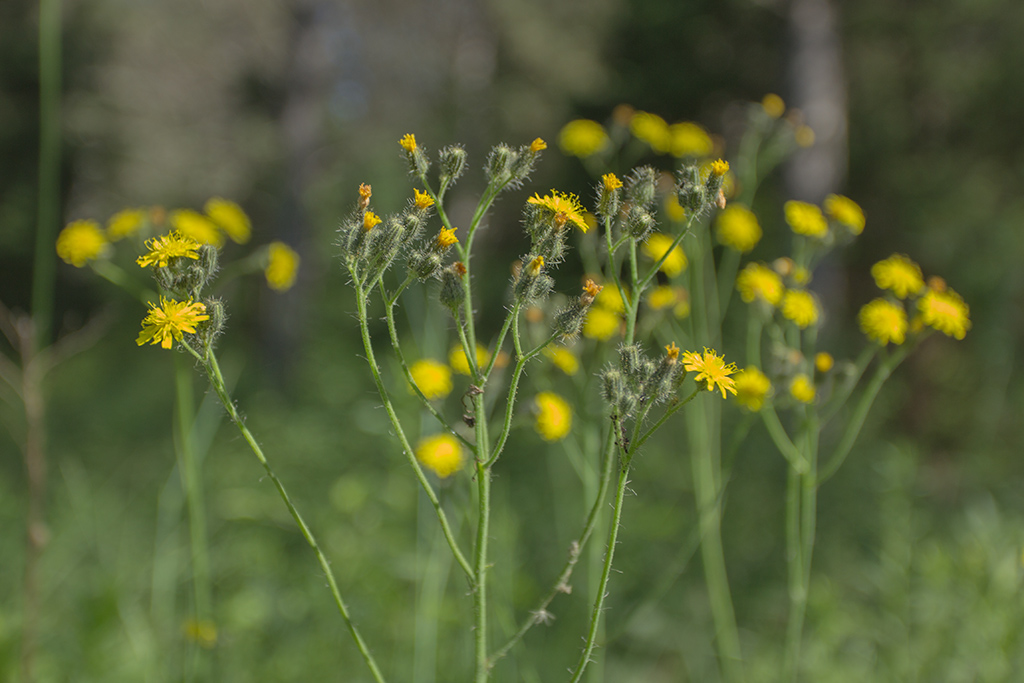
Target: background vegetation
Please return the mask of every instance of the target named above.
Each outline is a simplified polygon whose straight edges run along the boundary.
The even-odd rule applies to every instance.
[[[911,253],[928,273],[942,273],[971,305],[974,327],[963,343],[932,337],[889,382],[845,468],[824,487],[807,634],[807,681],[1008,681],[1024,667],[1022,606],[1024,391],[1021,378],[1024,188],[1024,5],[1014,0],[867,0],[835,6],[825,0],[628,0],[278,1],[96,1],[63,3],[60,221],[106,217],[126,205],[200,206],[211,195],[230,197],[251,213],[258,243],[280,238],[300,248],[304,265],[298,286],[282,297],[253,279],[229,290],[230,327],[222,342],[222,362],[254,430],[322,538],[357,618],[396,681],[452,681],[465,666],[462,586],[432,549],[435,521],[398,455],[359,354],[350,298],[331,252],[332,234],[360,182],[373,183],[376,205],[397,209],[410,191],[395,141],[407,131],[432,148],[464,141],[476,169],[494,141],[556,140],[560,126],[577,115],[605,119],[623,101],[673,120],[695,120],[734,144],[738,105],[777,91],[794,107],[816,102],[807,40],[840,57],[829,96],[845,115],[835,129],[817,128],[813,105],[804,109],[837,173],[821,188],[801,179],[800,160],[772,177],[758,208],[768,242],[783,239],[781,201],[836,190],[861,202],[869,221],[863,237],[817,276],[832,315],[822,334],[839,350],[856,332],[852,314],[870,295],[869,264],[894,252]],[[173,365],[168,354],[133,344],[143,309],[92,273],[59,264],[52,329],[61,338],[101,312],[109,314],[102,339],[58,367],[47,379],[48,540],[38,569],[40,632],[34,667],[38,681],[181,680],[205,657],[217,681],[365,680],[361,664],[325,594],[322,576],[250,454],[212,403],[200,409],[218,645],[204,655],[182,630],[192,603],[187,531],[172,438]],[[714,674],[712,632],[698,559],[688,563],[694,516],[688,462],[668,433],[637,466],[611,598],[606,646],[593,681],[708,681]],[[739,622],[753,680],[774,680],[786,610],[782,531],[784,463],[757,428],[738,458],[725,517],[725,540]],[[0,9],[0,298],[11,310],[30,311],[38,169],[37,4],[7,0]],[[531,602],[562,559],[583,496],[563,452],[522,428],[496,488],[495,556],[515,559],[495,568],[499,623]],[[19,680],[28,496],[23,458],[24,418],[17,402],[3,394],[0,472],[0,679]],[[587,576],[557,610],[557,626],[527,637],[530,656],[510,659],[498,680],[549,680],[574,660],[585,617]],[[535,185],[589,194],[583,169],[551,149],[534,176]],[[498,205],[484,245],[503,263],[517,233],[521,196]],[[507,274],[495,268],[492,306],[499,306]],[[458,188],[470,198],[483,181],[471,171]],[[807,18],[834,17],[832,33]],[[436,342],[429,334],[417,340],[426,354]],[[440,625],[412,617],[416,606]]]

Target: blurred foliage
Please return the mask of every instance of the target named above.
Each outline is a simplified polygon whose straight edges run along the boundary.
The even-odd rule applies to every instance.
[[[372,182],[382,206],[397,206],[407,192],[395,140],[413,129],[433,147],[464,139],[477,166],[493,140],[555,139],[558,127],[577,114],[602,119],[621,101],[676,119],[695,119],[729,139],[733,103],[785,91],[786,4],[769,0],[445,3],[102,2],[65,7],[65,218],[104,217],[129,204],[198,205],[213,193],[235,198],[252,214],[258,237],[299,236],[305,271],[297,294],[282,305],[264,291],[237,292],[223,362],[254,430],[325,543],[357,620],[396,680],[445,681],[467,661],[465,585],[446,565],[428,506],[399,462],[357,351],[351,308],[330,252],[331,234],[359,181]],[[870,296],[869,264],[893,252],[911,252],[927,272],[942,272],[971,305],[974,328],[962,345],[931,339],[888,386],[847,466],[825,489],[806,645],[807,680],[1010,680],[1024,665],[1019,599],[1024,516],[1021,498],[1024,396],[1017,358],[1024,336],[1022,289],[1023,224],[1024,6],[1015,0],[869,0],[841,5],[850,116],[848,194],[864,206],[869,226],[845,263],[833,264],[838,282],[828,331],[841,347],[854,311]],[[116,321],[100,344],[62,366],[49,381],[50,542],[43,560],[43,634],[38,661],[39,680],[181,680],[201,653],[183,634],[191,600],[186,527],[171,435],[172,369],[165,354],[133,345],[141,310],[90,274],[62,266],[58,308],[63,329],[73,329],[99,307],[112,306]],[[218,644],[211,654],[215,681],[367,679],[325,595],[321,574],[244,445],[207,407],[205,461]],[[699,566],[691,561],[694,515],[688,463],[670,429],[638,462],[610,604],[604,675],[614,681],[708,681],[714,674],[710,619]],[[565,456],[521,429],[495,490],[495,554],[516,562],[495,568],[496,620],[504,629],[543,589],[562,560],[587,488]],[[735,466],[725,517],[726,550],[752,680],[774,680],[786,603],[781,521],[784,465],[756,428]],[[0,298],[14,308],[26,308],[34,214],[37,120],[33,2],[0,2]],[[0,454],[0,644],[0,678],[17,681],[24,500],[17,411],[4,404]],[[531,656],[503,661],[495,679],[533,681],[569,665],[586,617],[589,578],[581,571],[576,591],[555,604],[559,627],[527,636]],[[283,306],[299,339],[285,384],[273,381],[278,356],[266,345]],[[586,193],[583,172],[549,154],[534,180]],[[518,229],[518,203],[512,200],[491,220],[493,250]],[[779,209],[785,190],[779,177],[770,179],[764,206]],[[424,330],[415,344],[436,356],[438,331]],[[577,405],[594,391],[586,377],[576,382]],[[767,233],[783,224],[780,213],[761,217]]]

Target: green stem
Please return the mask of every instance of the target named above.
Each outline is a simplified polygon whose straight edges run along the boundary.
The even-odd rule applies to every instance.
[[[203,357],[184,343],[185,348],[191,352],[204,366],[212,387],[232,420],[274,484],[280,496],[304,537],[315,553],[328,582],[331,593],[357,647],[377,683],[384,683],[385,679],[355,624],[351,619],[328,561],[308,526],[292,502],[283,484],[270,466],[261,448],[252,434],[245,425],[226,389],[222,374],[212,348],[207,347]]]
[[[798,675],[798,665],[800,653],[802,622],[806,600],[806,588],[804,584],[803,557],[800,528],[800,512],[802,476],[794,467],[788,468],[786,503],[786,557],[790,604],[787,628],[784,669],[786,680],[795,681]]]
[[[472,397],[475,413],[475,426],[477,446],[476,475],[478,491],[478,521],[474,557],[474,647],[475,679],[476,683],[485,683],[489,675],[487,651],[487,580],[490,503],[490,489],[491,485],[488,446],[488,427],[483,392],[479,392]]]

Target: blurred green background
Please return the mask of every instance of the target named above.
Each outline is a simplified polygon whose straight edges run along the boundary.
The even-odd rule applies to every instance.
[[[94,0],[63,3],[59,222],[106,218],[124,206],[200,207],[212,195],[232,198],[250,213],[257,244],[281,238],[303,255],[300,282],[283,296],[253,278],[227,291],[231,327],[221,342],[223,364],[248,421],[315,530],[320,534],[356,618],[393,681],[462,681],[470,657],[465,586],[439,547],[433,514],[403,463],[361,357],[351,299],[331,248],[334,226],[352,205],[359,182],[373,184],[375,206],[397,211],[411,191],[395,141],[409,131],[431,149],[462,141],[476,170],[495,142],[555,141],[562,124],[581,115],[604,121],[619,103],[704,126],[734,146],[744,103],[774,91],[802,110],[818,141],[769,178],[756,208],[766,229],[765,253],[784,239],[780,203],[842,192],[863,205],[868,228],[853,246],[826,263],[817,280],[830,314],[822,335],[839,353],[860,344],[853,314],[871,295],[870,264],[895,252],[907,253],[965,296],[974,325],[964,342],[931,337],[885,388],[847,465],[821,490],[818,543],[806,633],[806,681],[1014,681],[1023,669],[1024,395],[1020,367],[1024,239],[1024,5],[1017,0],[718,0],[381,0],[372,3],[338,0]],[[103,336],[46,377],[47,543],[40,559],[35,681],[370,680],[328,597],[315,562],[255,460],[209,399],[199,409],[217,645],[202,651],[184,630],[192,605],[187,521],[172,439],[175,370],[169,353],[134,346],[143,307],[88,270],[58,264],[53,335],[61,337],[104,315]],[[713,633],[698,558],[691,559],[694,514],[687,456],[675,449],[680,434],[667,433],[636,466],[609,606],[607,639],[590,681],[714,681]],[[524,427],[498,470],[494,529],[495,628],[510,628],[549,585],[576,530],[586,488],[559,445],[545,446]],[[756,426],[737,461],[725,516],[725,548],[751,681],[776,681],[787,605],[782,530],[785,464]],[[37,214],[39,128],[38,3],[6,0],[0,9],[0,299],[12,311],[29,312]],[[26,430],[19,400],[5,388],[0,412],[0,680],[21,680],[28,486],[22,452]],[[593,576],[580,569],[575,591],[554,604],[555,624],[538,627],[494,673],[497,681],[555,680],[576,660]],[[513,259],[521,203],[530,192],[553,187],[589,196],[587,174],[551,145],[529,187],[499,202],[480,246],[499,263],[480,308],[501,306],[506,264]],[[483,177],[471,169],[450,199],[456,225],[467,217]],[[446,342],[407,306],[418,353],[443,355]],[[560,388],[597,413],[591,377]],[[445,504],[464,512],[465,486],[443,485]],[[419,417],[397,378],[394,385],[406,417]]]

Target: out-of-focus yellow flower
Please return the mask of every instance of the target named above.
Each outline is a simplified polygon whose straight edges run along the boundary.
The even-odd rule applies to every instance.
[[[798,374],[793,379],[790,385],[790,393],[796,400],[806,404],[810,404],[815,400],[816,394],[816,390],[813,383],[806,374]]]
[[[947,288],[940,291],[930,287],[925,294],[918,301],[917,305],[923,323],[928,326],[956,339],[963,339],[971,326],[969,315],[969,307],[960,295],[953,290]]]
[[[442,433],[420,440],[415,450],[417,460],[425,467],[431,470],[441,478],[446,478],[461,469],[464,460],[461,445],[455,437],[447,433]]]
[[[663,118],[653,113],[639,111],[634,113],[630,121],[630,130],[635,137],[649,144],[655,152],[662,153],[669,151],[672,141],[668,124]]]
[[[588,157],[598,153],[605,149],[609,143],[609,137],[601,124],[595,121],[586,119],[577,119],[566,124],[559,133],[559,147],[567,154],[582,158]]]
[[[848,228],[855,236],[862,233],[866,223],[865,217],[862,209],[856,202],[842,195],[831,194],[826,197],[824,204],[824,211],[829,217]]]
[[[670,149],[672,155],[678,158],[687,157],[705,157],[712,153],[714,146],[710,135],[698,124],[690,122],[675,123],[669,127]]]
[[[414,383],[428,400],[444,398],[451,392],[453,387],[450,367],[433,359],[422,359],[411,365],[410,370]]]
[[[223,246],[224,238],[217,226],[210,218],[190,209],[180,209],[171,212],[169,218],[172,228],[178,232],[202,244],[208,244],[218,247]]]
[[[57,237],[56,244],[56,251],[59,257],[67,263],[80,268],[90,261],[98,259],[105,254],[108,249],[108,241],[97,222],[90,220],[79,220],[68,224]]]
[[[908,324],[906,313],[902,306],[884,298],[877,298],[861,308],[858,318],[860,328],[869,338],[884,346],[891,341],[898,345],[904,343]]]
[[[909,295],[919,293],[924,287],[924,281],[920,266],[904,255],[898,254],[893,255],[873,265],[871,269],[872,276],[880,289],[892,291],[897,297],[904,299]]]
[[[582,329],[583,336],[601,341],[606,341],[620,331],[621,320],[618,314],[604,307],[592,306],[587,313]]]
[[[617,289],[613,285],[600,288],[595,296],[594,306],[603,308],[616,313],[624,313],[626,308],[625,302],[629,299],[629,292]]]
[[[210,319],[202,302],[194,302],[190,299],[182,302],[161,297],[159,306],[152,304],[149,312],[142,323],[143,328],[136,341],[141,346],[148,342],[154,345],[158,343],[165,349],[170,349],[174,340],[182,341],[184,333],[195,334],[197,323]]]
[[[146,209],[138,208],[127,208],[118,212],[111,217],[108,222],[106,232],[107,238],[112,241],[117,241],[134,234],[138,231],[147,220],[148,212]]]
[[[647,305],[654,310],[661,310],[675,305],[679,298],[679,294],[677,289],[669,285],[659,285],[651,290],[647,297]]]
[[[784,317],[792,321],[802,330],[817,323],[819,316],[818,307],[813,296],[805,290],[787,290],[784,295],[781,310]]]
[[[455,345],[449,353],[448,360],[451,369],[459,374],[470,376],[471,373],[468,360],[465,353],[460,345]],[[478,369],[486,366],[490,359],[490,353],[486,348],[478,344],[476,348],[476,361]]]
[[[154,238],[146,241],[145,246],[149,250],[147,254],[140,256],[137,260],[138,265],[142,267],[152,266],[165,267],[169,264],[170,260],[176,258],[183,258],[198,259],[198,251],[201,245],[194,239],[179,232],[174,231],[164,236]]]
[[[816,137],[813,129],[809,126],[805,124],[800,124],[795,128],[794,137],[797,145],[802,148],[809,148],[814,144]]]
[[[737,373],[734,377],[736,393],[735,399],[738,404],[754,412],[760,411],[771,389],[771,383],[768,377],[755,366],[748,366]]]
[[[829,228],[827,222],[819,207],[805,202],[790,200],[784,204],[785,219],[795,233],[817,238],[825,237]]]
[[[773,306],[778,306],[783,297],[784,289],[781,277],[775,271],[761,263],[749,263],[737,276],[736,288],[744,302],[750,303],[757,299],[765,302]]]
[[[545,348],[544,353],[552,362],[556,367],[564,373],[571,376],[576,374],[579,370],[579,360],[571,351],[564,347],[552,345]]]
[[[536,409],[535,431],[545,440],[551,442],[560,440],[569,434],[572,424],[572,410],[570,405],[558,394],[551,392],[540,392],[535,398],[534,402]]]
[[[683,353],[682,361],[686,371],[699,373],[694,379],[698,385],[703,384],[708,391],[713,391],[717,388],[721,390],[724,399],[728,397],[727,392],[737,393],[734,379],[728,375],[738,372],[735,363],[726,364],[723,356],[718,356],[714,350],[710,350],[705,347],[702,354],[688,351]]]
[[[265,277],[269,287],[274,290],[281,292],[286,291],[292,287],[296,279],[300,262],[300,258],[297,252],[281,241],[273,241],[268,246],[268,255],[267,264],[264,270]]]
[[[237,203],[219,197],[215,197],[208,200],[204,207],[206,215],[223,230],[231,240],[239,244],[246,244],[251,239],[251,221],[244,211]]]
[[[760,240],[762,236],[762,230],[755,215],[745,206],[738,204],[731,204],[719,213],[716,220],[716,237],[720,243],[742,253],[746,253],[752,250]]]
[[[539,193],[527,200],[528,203],[538,206],[553,214],[556,222],[561,224],[570,223],[574,225],[583,232],[587,232],[589,226],[584,217],[585,212],[576,195],[552,190],[551,194],[540,198]]]
[[[815,356],[815,368],[820,373],[828,373],[834,366],[834,359],[832,355],[826,352],[818,352]]]
[[[767,93],[762,100],[761,104],[766,114],[773,118],[778,119],[785,113],[785,104],[782,98],[776,94],[772,93]]]
[[[642,251],[647,257],[656,262],[664,256],[668,254],[659,269],[669,277],[675,277],[685,270],[688,262],[684,252],[680,246],[672,246],[675,240],[672,236],[661,233],[652,233],[643,244]]]

